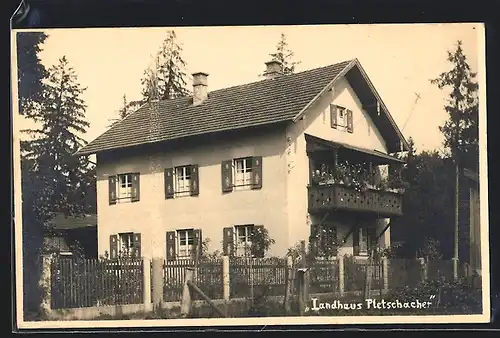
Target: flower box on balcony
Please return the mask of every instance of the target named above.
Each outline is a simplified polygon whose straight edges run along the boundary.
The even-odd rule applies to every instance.
[[[321,185],[313,185],[308,187],[308,202],[309,212],[312,213],[327,209],[333,209],[349,211],[355,211],[375,213],[381,216],[393,216],[402,215],[402,199],[403,195],[401,193],[382,190],[368,189],[364,191],[357,191],[356,189],[340,184],[323,184]]]

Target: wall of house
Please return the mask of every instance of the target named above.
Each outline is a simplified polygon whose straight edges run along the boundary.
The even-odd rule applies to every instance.
[[[124,232],[132,232],[141,233],[141,254],[146,257],[166,257],[166,232],[186,228],[198,228],[202,230],[202,237],[210,239],[209,251],[222,250],[222,229],[233,225],[244,224],[264,225],[276,243],[271,247],[270,254],[284,254],[288,245],[287,217],[286,200],[285,159],[283,155],[285,147],[285,138],[284,131],[276,131],[258,136],[241,138],[229,141],[216,141],[187,149],[180,148],[167,153],[143,154],[139,153],[112,161],[102,156],[98,157],[97,171],[98,217],[98,245],[100,254],[109,249],[109,235]],[[246,156],[262,156],[262,188],[258,190],[238,191],[223,194],[221,186],[221,161]],[[164,189],[164,168],[196,164],[199,166],[199,196],[176,197],[172,199],[166,199]],[[129,172],[140,172],[140,201],[136,202],[109,205],[108,192],[108,176]]]
[[[364,148],[387,152],[386,144],[372,120],[362,106],[354,91],[345,79],[341,79],[331,91],[327,92],[311,106],[301,120],[290,126],[287,130],[288,147],[286,153],[287,166],[288,170],[287,181],[288,192],[287,196],[288,202],[289,243],[294,243],[303,239],[307,240],[310,234],[310,224],[320,221],[310,216],[307,211],[307,186],[309,182],[309,165],[306,150],[306,143],[304,134],[309,134],[326,140],[345,143]],[[330,113],[330,103],[345,107],[353,111],[353,133],[338,129],[331,128]],[[379,243],[383,246],[390,246],[390,229],[388,229],[381,238]],[[342,250],[346,253],[352,253],[352,236]],[[389,219],[382,219],[379,223],[380,232],[389,221]],[[339,237],[342,231],[348,231],[347,226],[339,226]]]

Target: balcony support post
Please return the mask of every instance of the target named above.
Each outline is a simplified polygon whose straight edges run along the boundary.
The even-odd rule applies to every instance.
[[[384,234],[389,228],[391,223],[391,222],[390,220],[379,235],[377,235],[376,240],[378,241]]]

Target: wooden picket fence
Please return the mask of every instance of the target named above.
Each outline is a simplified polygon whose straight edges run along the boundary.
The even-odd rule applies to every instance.
[[[79,259],[61,257],[53,260],[51,264],[51,309],[78,308],[107,305],[142,304],[143,286],[143,260],[130,258],[115,260]]]
[[[286,268],[287,262],[286,258],[246,258],[232,257],[229,261],[229,281],[230,297],[235,298],[246,297],[250,296],[253,288],[253,295],[267,295],[272,296],[279,295],[283,295],[286,282]]]
[[[80,308],[107,305],[143,304],[144,262],[141,258],[129,258],[116,260],[79,259],[60,257],[51,262],[51,309]],[[259,295],[280,296],[285,295],[287,272],[287,258],[245,258],[229,257],[229,298],[258,297]],[[163,271],[164,275],[163,300],[167,302],[180,301],[182,297],[186,268],[195,268],[195,283],[210,299],[223,299],[223,259],[201,260],[196,264],[194,260],[164,261]],[[424,279],[446,278],[450,281],[453,277],[453,261],[439,260],[427,262],[425,270],[420,260],[396,259],[388,259],[385,264],[378,262],[374,264],[371,289],[380,290],[385,286],[389,289],[415,285]],[[341,272],[338,258],[326,260],[317,260],[309,266],[309,293],[336,293],[340,291],[340,276],[343,275],[343,292],[363,291],[365,279],[367,260],[353,259],[344,259],[343,269]],[[296,267],[292,267],[290,278],[293,282]],[[195,300],[202,299],[196,294],[192,294]]]
[[[200,260],[198,263],[198,267],[196,269],[196,262],[191,259],[181,259],[183,260],[169,261],[165,261],[164,266],[164,301],[180,301],[182,297],[186,268],[195,268],[195,283],[207,296],[213,299],[221,299],[223,290],[222,269],[222,259],[206,260]],[[198,294],[193,295],[195,300],[201,299]]]

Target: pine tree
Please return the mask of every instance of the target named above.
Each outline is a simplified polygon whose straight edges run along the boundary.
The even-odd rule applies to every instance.
[[[282,32],[280,39],[276,46],[276,52],[269,55],[273,58],[281,62],[281,68],[282,74],[293,74],[295,71],[295,66],[301,63],[299,62],[293,61],[294,52],[290,49],[286,40],[286,35]]]
[[[449,116],[448,120],[439,128],[445,137],[444,145],[451,153],[452,158],[458,163],[473,168],[477,168],[479,158],[471,158],[469,151],[474,149],[478,142],[478,84],[475,80],[477,74],[471,71],[469,64],[462,48],[462,42],[458,40],[455,51],[448,51],[448,61],[454,66],[451,70],[442,73],[435,79],[430,80],[432,84],[437,85],[439,89],[449,88],[451,89],[445,109]],[[478,155],[478,153],[473,151],[473,153]]]
[[[46,76],[46,70],[39,58],[39,54],[42,46],[48,36],[41,32],[19,32],[16,36],[17,59],[18,75],[18,85],[19,111],[21,115],[25,115],[29,114],[32,108],[31,104],[39,100],[42,88],[42,81]]]
[[[186,67],[186,63],[182,56],[182,46],[177,41],[176,33],[172,30],[167,32],[166,37],[155,56],[152,64],[145,70],[142,82],[143,87],[142,94],[143,98],[142,102],[147,102],[154,99],[166,100],[189,95],[189,90],[187,90],[187,84],[185,80],[186,75],[185,71]]]
[[[86,105],[81,97],[85,89],[80,86],[77,76],[64,56],[58,64],[49,69],[47,81],[43,85],[43,89],[39,109],[29,117],[42,127],[23,131],[33,136],[31,140],[22,142],[21,147],[25,169],[35,181],[37,188],[35,193],[36,197],[31,207],[38,220],[45,224],[55,213],[60,212],[70,215],[79,215],[87,212],[94,202],[87,200],[89,189],[95,182],[90,163],[87,157],[78,157],[73,154],[87,142],[80,135],[84,134],[89,125],[85,118]]]

